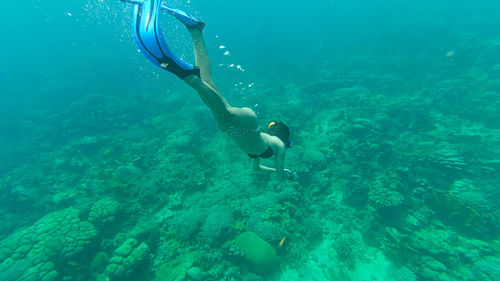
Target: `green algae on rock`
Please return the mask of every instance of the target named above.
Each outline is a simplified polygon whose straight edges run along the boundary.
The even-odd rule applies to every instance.
[[[278,259],[276,251],[270,244],[253,232],[244,232],[238,236],[236,240],[238,245],[242,251],[245,258],[250,264],[253,271],[260,274],[267,274],[277,269],[278,265]]]

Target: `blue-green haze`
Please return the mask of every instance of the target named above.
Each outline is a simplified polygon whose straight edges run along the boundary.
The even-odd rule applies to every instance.
[[[6,281],[259,280],[348,280],[500,281],[500,2],[496,0],[467,1],[463,0],[297,0],[283,1],[175,0],[166,2],[206,22],[204,34],[216,84],[232,106],[253,108],[263,129],[269,121],[280,120],[289,125],[294,146],[286,152],[285,166],[298,177],[280,182],[274,175],[253,172],[251,159],[221,130],[197,94],[175,76],[153,65],[137,50],[132,33],[133,5],[116,0],[49,1],[31,0],[3,2],[0,71],[0,280]],[[161,13],[161,23],[168,46],[183,60],[194,63],[191,37],[183,25],[166,13]]]

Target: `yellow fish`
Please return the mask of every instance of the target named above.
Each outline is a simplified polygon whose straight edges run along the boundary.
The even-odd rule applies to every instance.
[[[279,247],[282,247],[286,239],[286,237],[284,237],[280,240],[279,245]]]

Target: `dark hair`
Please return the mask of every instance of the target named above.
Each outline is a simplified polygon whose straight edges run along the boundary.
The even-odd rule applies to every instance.
[[[268,128],[268,132],[269,134],[277,137],[284,143],[286,148],[290,148],[291,146],[290,135],[290,131],[289,129],[283,122],[279,121],[274,121],[269,123]]]

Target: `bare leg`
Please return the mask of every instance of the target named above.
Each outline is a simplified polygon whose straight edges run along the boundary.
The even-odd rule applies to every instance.
[[[215,89],[196,75],[190,75],[182,80],[198,92],[198,94],[202,100],[208,107],[215,118],[220,128],[223,130],[227,129],[230,125],[232,121],[232,115],[230,111],[231,107],[223,96]]]
[[[210,62],[207,50],[204,39],[202,34],[202,30],[199,28],[188,28],[189,31],[192,37],[194,48],[195,61],[196,65],[200,68],[200,72],[201,78],[204,81],[209,85],[216,91],[220,93],[215,84],[212,78]]]
[[[196,65],[200,68],[200,74],[201,78],[195,75],[187,76],[183,81],[197,91],[201,99],[209,108],[212,114],[215,118],[219,126],[224,130],[232,123],[232,115],[231,110],[232,108],[224,97],[220,93],[212,79],[211,73],[210,62],[204,40],[202,34],[202,30],[199,28],[188,28],[193,40]]]

